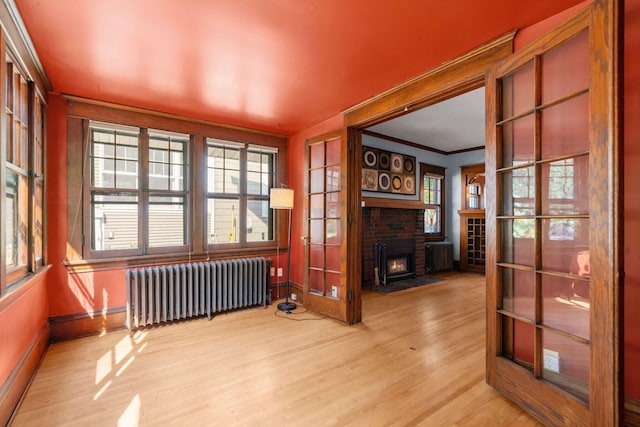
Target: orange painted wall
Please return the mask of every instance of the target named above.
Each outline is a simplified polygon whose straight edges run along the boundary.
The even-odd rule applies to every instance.
[[[625,14],[624,83],[624,169],[624,255],[625,259],[624,266],[625,273],[624,290],[624,341],[625,395],[640,400],[640,310],[640,250],[637,239],[640,234],[640,188],[637,184],[636,169],[640,161],[640,81],[640,13],[640,0],[625,0]]]
[[[287,180],[287,185],[294,190],[294,209],[292,213],[291,262],[291,281],[303,286],[304,250],[303,242],[301,238],[305,235],[303,228],[304,218],[304,212],[303,208],[304,200],[303,196],[304,192],[305,168],[304,161],[304,144],[306,139],[329,132],[342,129],[344,125],[343,116],[339,114],[331,118],[301,132],[292,136],[288,141],[287,150],[288,156],[287,163],[288,173]]]
[[[38,332],[48,321],[47,297],[44,283],[44,276],[40,276],[35,284],[25,292],[21,290],[17,291],[20,295],[10,304],[0,311],[0,390],[14,368],[22,357],[29,349]]]

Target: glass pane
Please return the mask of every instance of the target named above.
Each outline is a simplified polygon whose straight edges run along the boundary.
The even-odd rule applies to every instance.
[[[426,208],[424,211],[424,233],[439,233],[441,228],[440,207],[435,207],[433,208]]]
[[[327,174],[326,187],[326,191],[329,192],[336,191],[340,191],[340,166],[332,166],[326,168]]]
[[[310,255],[309,266],[310,268],[323,269],[325,268],[324,255],[324,245],[309,245],[309,257]]]
[[[115,188],[115,159],[98,158],[94,158],[91,177],[92,179],[92,186],[99,188]]]
[[[534,361],[535,326],[522,322],[518,320],[514,320],[513,325],[513,355],[514,359],[532,365]]]
[[[510,122],[506,123],[501,126],[502,134],[502,158],[501,167],[510,167],[533,162],[535,159],[535,121],[533,115],[529,115]]]
[[[339,218],[341,215],[340,193],[335,192],[331,193],[325,195],[326,203],[326,210],[325,214],[327,218]]]
[[[577,37],[563,44],[542,56],[542,80],[544,83],[542,86],[542,103],[546,104],[560,98],[587,88],[589,87],[590,73],[589,48],[588,32],[584,31]],[[571,69],[571,73],[566,71]]]
[[[590,143],[589,136],[589,100],[588,93],[553,106],[542,111],[541,137],[542,137],[541,150],[542,160],[564,155],[588,151]]]
[[[177,246],[184,245],[186,241],[184,214],[185,208],[184,199],[180,197],[163,197],[153,196],[149,198],[149,216],[148,220],[149,232],[149,246],[154,247]]]
[[[247,172],[247,193],[252,195],[261,194],[261,174],[257,172]]]
[[[324,282],[324,272],[321,270],[309,270],[309,283],[310,291],[313,292],[323,294],[325,289]]]
[[[589,163],[588,156],[575,157],[554,162],[542,164],[542,215],[556,215],[589,214]]]
[[[149,188],[153,189],[162,190],[169,190],[169,169],[165,163],[161,163],[149,162]]]
[[[18,230],[19,220],[18,216],[19,210],[19,200],[18,175],[11,171],[7,170],[6,173],[5,207],[6,211],[5,236],[6,240],[6,265],[10,268],[18,266]]]
[[[501,185],[502,199],[502,215],[517,216],[530,216],[535,214],[535,171],[533,166],[510,171],[498,174],[498,179]]]
[[[330,296],[334,298],[340,298],[340,292],[341,285],[340,278],[340,274],[336,273],[329,273],[328,271],[325,275],[326,279],[326,288],[327,296]]]
[[[322,193],[324,190],[324,168],[322,169],[310,170],[310,193]]]
[[[534,244],[535,230],[535,219],[504,219],[498,221],[502,231],[501,248],[501,262],[523,265],[533,267],[535,264],[535,248]]]
[[[269,200],[248,200],[247,205],[248,210],[246,227],[247,231],[246,241],[250,242],[267,241],[273,240],[273,235],[270,217]]]
[[[239,201],[235,199],[209,198],[207,206],[207,225],[208,235],[208,244],[234,243],[238,242],[237,228],[239,224],[238,218],[239,212]]]
[[[322,194],[310,195],[310,218],[324,218],[324,195]]]
[[[310,146],[310,167],[313,169],[325,166],[325,153],[324,151],[325,147],[325,143],[319,143]]]
[[[335,165],[341,163],[341,139],[337,138],[338,139],[333,139],[326,142],[326,165]]]
[[[340,272],[340,264],[341,256],[340,254],[341,250],[340,246],[326,246],[326,269],[331,271]]]
[[[534,93],[534,67],[533,62],[529,62],[512,74],[502,79],[502,116],[500,120],[505,120],[509,118],[533,109],[535,100]]]
[[[260,152],[252,151],[248,151],[247,154],[247,170],[250,171],[260,172],[261,164],[261,156]]]
[[[310,234],[310,244],[324,244],[324,220],[320,219],[309,220]]]
[[[136,194],[112,195],[106,195],[94,194],[93,197],[91,213],[92,217],[92,250],[138,249],[138,241],[138,203]]]
[[[543,318],[543,323],[552,327],[586,339],[590,337],[590,311],[589,288],[589,281],[575,280],[542,274]]]
[[[233,193],[235,194],[240,192],[240,170],[225,170],[224,183],[224,193]]]
[[[588,255],[589,245],[589,219],[583,218],[559,218],[555,219],[542,219],[542,269],[559,272],[579,274],[580,269],[578,263],[578,258],[580,258],[584,264],[586,258],[586,265],[582,266],[581,276],[589,276]]]
[[[326,219],[326,244],[335,244],[340,245],[342,237],[340,226],[340,220],[334,219]]]
[[[36,259],[40,259],[43,255],[43,194],[43,186],[42,181],[37,181],[35,188],[35,209],[34,216],[35,216],[33,225],[35,238],[35,255]]]
[[[590,353],[589,346],[546,330],[543,333],[543,377],[563,389],[585,400],[588,400],[588,392]]]
[[[524,271],[506,268],[502,268],[502,287],[503,299],[502,304],[504,310],[523,316],[533,321],[535,320],[535,272]]]

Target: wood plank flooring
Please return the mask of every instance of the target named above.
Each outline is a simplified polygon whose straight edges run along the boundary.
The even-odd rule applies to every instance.
[[[391,294],[363,293],[363,323],[350,327],[305,311],[302,306],[290,316],[277,312],[275,305],[222,314],[209,321],[205,318],[146,329],[131,335],[125,330],[51,345],[35,378],[13,421],[13,426],[175,426],[251,426],[274,425],[309,426],[538,426],[537,422],[484,383],[485,305],[484,276],[448,272],[444,281]]]

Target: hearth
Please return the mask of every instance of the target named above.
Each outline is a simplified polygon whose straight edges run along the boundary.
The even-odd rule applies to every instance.
[[[379,283],[386,284],[392,281],[412,277],[416,275],[415,266],[415,238],[397,238],[393,239],[378,240],[374,245],[374,266],[377,271]]]

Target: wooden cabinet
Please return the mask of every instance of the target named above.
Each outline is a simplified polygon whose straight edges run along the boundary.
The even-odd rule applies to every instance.
[[[485,210],[474,209],[472,210],[464,210],[458,211],[460,218],[460,270],[465,271],[481,273],[485,273],[486,245],[485,222]]]

